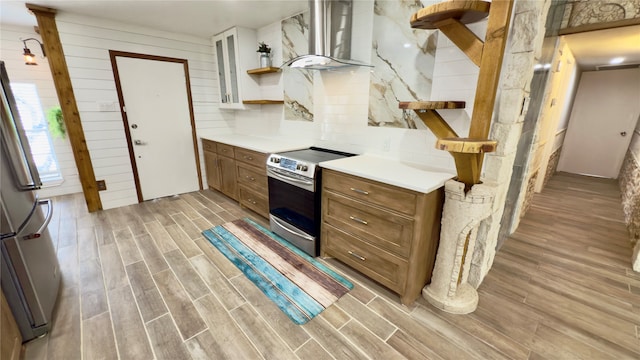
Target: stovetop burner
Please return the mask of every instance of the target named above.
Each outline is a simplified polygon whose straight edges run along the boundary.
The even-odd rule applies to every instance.
[[[304,177],[311,178],[315,177],[316,171],[320,162],[333,160],[356,155],[349,153],[316,147],[311,147],[307,149],[289,151],[270,155],[267,160],[267,167],[296,174]]]
[[[326,161],[333,160],[345,157],[354,156],[354,154],[333,150],[316,147],[310,147],[309,149],[297,150],[279,153],[280,157],[285,157],[289,159],[304,161],[317,164],[321,162]]]

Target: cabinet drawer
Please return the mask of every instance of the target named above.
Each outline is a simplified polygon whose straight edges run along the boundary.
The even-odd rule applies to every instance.
[[[235,147],[235,159],[244,162],[263,169],[266,169],[266,160],[269,155],[262,153],[242,148]]]
[[[377,207],[373,207],[361,202],[330,192],[326,192],[323,198],[323,221],[351,234],[358,236],[365,241],[395,254],[403,258],[408,258],[414,231],[414,220],[398,214],[385,211]]]
[[[254,211],[264,217],[268,219],[269,212],[269,208],[268,199],[261,194],[243,185],[240,185],[240,199],[239,201],[241,205],[246,207]]]
[[[394,210],[409,215],[414,215],[416,212],[416,207],[417,193],[404,189],[357,177],[346,175],[329,170],[325,170],[323,174],[322,184],[324,189],[339,193],[379,206]]]
[[[205,151],[214,152],[215,154],[216,150],[216,143],[212,141],[208,140],[202,139],[202,144],[204,152]]]
[[[241,184],[267,196],[268,192],[268,182],[265,170],[260,171],[253,167],[240,162],[236,162],[237,167],[238,181]]]
[[[233,146],[221,143],[216,143],[216,152],[219,154],[233,158],[234,158],[234,150]]]
[[[332,256],[359,271],[392,290],[401,293],[404,291],[408,266],[406,261],[377,247],[368,244],[358,239],[327,224],[322,224],[322,253]]]

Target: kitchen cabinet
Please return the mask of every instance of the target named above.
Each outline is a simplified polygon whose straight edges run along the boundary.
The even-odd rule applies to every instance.
[[[219,190],[221,186],[220,173],[217,166],[218,162],[218,156],[215,152],[205,150],[203,153],[205,162],[205,168],[207,169],[206,173],[206,177],[207,181],[209,187],[214,189]]]
[[[203,145],[207,179],[210,188],[217,190],[237,201],[243,206],[267,218],[269,213],[268,202],[268,182],[266,174],[266,161],[268,154],[226,144],[202,139]]]
[[[412,304],[420,294],[422,289],[430,280],[438,245],[443,198],[443,188],[438,189],[426,194],[339,172],[324,168],[323,173],[321,256],[332,256],[362,273],[400,295],[402,304]]]
[[[266,172],[266,161],[268,154],[258,152],[237,147],[235,152],[238,180],[240,199],[239,198],[240,205],[252,210],[266,218],[269,216],[268,187],[268,182]]]
[[[205,161],[207,181],[209,187],[221,192],[234,200],[238,200],[238,195],[235,160],[233,147],[228,145],[214,142],[202,139]]]
[[[220,104],[220,108],[225,109],[245,109],[242,99],[258,99],[260,95],[259,84],[247,74],[247,70],[255,68],[258,63],[258,58],[255,51],[258,43],[255,30],[241,27],[235,27],[214,36],[213,38],[215,57],[218,69],[218,83]]]

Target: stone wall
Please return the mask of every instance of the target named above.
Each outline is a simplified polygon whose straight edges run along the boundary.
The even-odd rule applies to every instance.
[[[568,3],[563,20],[562,28],[571,28],[591,24],[612,22],[636,18],[640,18],[640,0],[576,0]]]
[[[528,211],[531,205],[533,198],[535,192],[534,191],[535,185],[540,171],[535,171],[530,177],[528,182],[524,196],[523,205],[522,203],[521,208],[520,217],[522,218]]]
[[[618,178],[621,192],[623,211],[629,234],[631,245],[634,247],[631,262],[634,271],[640,272],[640,232],[640,137],[640,121],[639,121],[633,135],[632,140],[625,158]]]
[[[498,97],[494,113],[490,138],[498,141],[497,151],[486,156],[482,179],[483,183],[496,188],[492,214],[479,228],[469,276],[469,283],[475,287],[479,285],[491,267],[496,251],[500,222],[504,209],[518,143],[526,111],[522,111],[523,99],[529,97],[530,85],[533,74],[533,67],[541,53],[547,15],[551,1],[516,1],[508,43],[502,68]]]
[[[625,217],[625,221],[629,230],[629,234],[632,245],[636,243],[640,237],[640,166],[631,150],[627,153],[620,172],[619,181],[622,199],[623,210]]]
[[[559,160],[562,147],[560,147],[553,153],[551,155],[548,161],[544,179],[543,180],[544,186],[547,186],[546,185],[553,175],[557,170],[557,168]]]

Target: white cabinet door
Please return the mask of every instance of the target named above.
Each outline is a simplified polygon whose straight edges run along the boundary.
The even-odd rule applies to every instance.
[[[242,100],[257,98],[259,92],[257,83],[249,77],[246,71],[257,67],[258,58],[255,52],[257,48],[256,35],[255,30],[247,29],[239,27],[235,27],[213,37],[215,56],[218,67],[218,77],[220,108],[229,109],[245,109]]]

